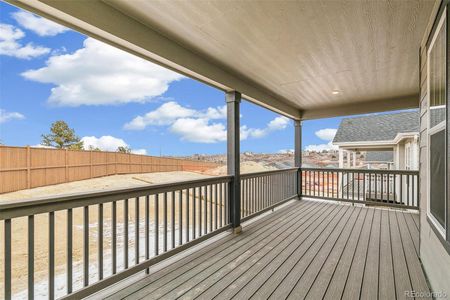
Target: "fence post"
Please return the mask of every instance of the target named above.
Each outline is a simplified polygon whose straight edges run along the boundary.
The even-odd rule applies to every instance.
[[[117,176],[118,172],[118,165],[117,156],[117,152],[114,153],[115,167],[115,173]]]
[[[301,199],[302,195],[302,171],[301,167],[302,161],[302,123],[299,119],[294,121],[295,129],[295,135],[294,139],[295,141],[294,160],[295,167],[298,168],[297,175],[296,186],[298,198]]]
[[[132,154],[128,153],[128,173],[131,173],[131,155]]]
[[[27,188],[30,189],[31,187],[31,151],[30,146],[27,146]]]
[[[241,214],[240,193],[240,116],[240,109],[241,93],[234,91],[226,92],[227,118],[227,174],[234,176],[230,184],[229,202],[230,214],[230,221],[232,225],[234,233],[240,233],[242,229],[240,222]]]
[[[90,155],[90,178],[92,178],[92,172],[93,174],[92,169],[93,165],[92,158],[92,150],[89,151]]]
[[[68,174],[68,150],[66,147],[65,152],[65,182],[68,182],[69,181]]]

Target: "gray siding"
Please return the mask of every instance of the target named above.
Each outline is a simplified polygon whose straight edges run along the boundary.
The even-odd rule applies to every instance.
[[[421,52],[421,89],[420,93],[421,97],[420,110],[420,254],[421,260],[430,284],[433,291],[443,291],[450,296],[450,256],[446,251],[426,219],[427,214],[428,196],[427,186],[429,177],[428,173],[427,138],[428,115],[427,108],[427,68],[426,64],[427,58],[427,53],[426,48],[423,44]]]

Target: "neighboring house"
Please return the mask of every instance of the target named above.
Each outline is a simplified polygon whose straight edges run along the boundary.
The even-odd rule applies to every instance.
[[[371,162],[379,161],[381,153],[393,157],[393,163],[392,168],[398,170],[418,170],[419,166],[419,112],[416,110],[397,113],[372,115],[360,117],[343,119],[333,140],[333,144],[339,147],[339,167],[344,168],[357,167],[357,161],[356,156],[357,152],[367,152],[367,156],[366,161]],[[386,162],[389,166],[389,160],[385,157]],[[379,153],[374,155],[369,154],[372,152]]]

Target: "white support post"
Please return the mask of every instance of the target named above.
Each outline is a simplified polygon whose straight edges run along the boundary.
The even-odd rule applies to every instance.
[[[344,168],[344,150],[340,148],[339,149],[339,168]]]
[[[350,151],[346,151],[347,161],[347,166],[345,167],[350,168],[351,166],[351,156]]]

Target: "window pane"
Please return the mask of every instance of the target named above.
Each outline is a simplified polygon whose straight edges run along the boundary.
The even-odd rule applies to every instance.
[[[442,130],[430,136],[430,180],[430,210],[432,214],[441,225],[445,228],[445,157],[446,153],[445,144],[445,130]]]
[[[445,52],[445,26],[442,26],[433,45],[433,47],[430,53],[430,101],[430,125],[433,127],[445,120],[445,97],[446,93],[445,76],[445,61],[446,57]]]

